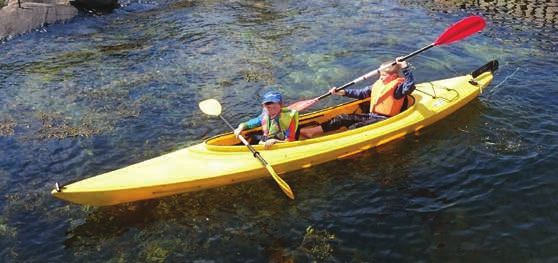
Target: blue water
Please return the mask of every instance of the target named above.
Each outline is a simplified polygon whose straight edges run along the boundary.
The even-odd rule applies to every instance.
[[[94,16],[84,15],[0,43],[0,251],[1,262],[558,262],[558,183],[554,170],[558,162],[557,87],[557,4],[533,0],[526,1],[479,1],[463,4],[428,1],[132,1],[108,15]],[[469,15],[481,15],[488,21],[485,30],[466,39],[431,49],[411,59],[416,81],[423,82],[467,73],[495,58],[501,63],[492,84],[481,96],[447,118],[415,134],[355,156],[287,174],[284,179],[293,190],[297,199],[289,201],[270,178],[192,193],[108,207],[93,207],[71,204],[50,196],[55,182],[77,181],[201,142],[204,138],[228,131],[222,121],[202,115],[196,104],[203,99],[216,98],[223,104],[225,117],[235,124],[259,113],[259,98],[266,89],[280,89],[288,103],[319,96],[333,86],[342,85],[386,61],[429,45],[450,25]],[[322,100],[314,109],[346,101],[338,96]]]

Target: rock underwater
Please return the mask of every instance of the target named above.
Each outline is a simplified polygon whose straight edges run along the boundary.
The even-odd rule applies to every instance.
[[[28,32],[34,29],[50,24],[67,20],[72,18],[77,15],[79,10],[91,12],[109,12],[118,7],[118,0],[76,0],[72,1],[68,0],[0,0],[0,39],[9,38],[16,35]]]

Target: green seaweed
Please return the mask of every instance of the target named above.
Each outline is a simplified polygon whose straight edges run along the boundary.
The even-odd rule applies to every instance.
[[[5,240],[14,239],[17,235],[18,231],[17,228],[10,226],[9,225],[5,223],[3,218],[0,218],[0,237]]]
[[[335,235],[330,233],[326,230],[317,230],[310,226],[306,230],[306,232],[302,242],[298,249],[306,253],[311,262],[323,262],[332,256],[334,250],[334,246],[337,242]]]
[[[268,70],[262,69],[264,70],[259,70],[251,68],[249,69],[240,71],[244,80],[248,82],[257,82],[261,81],[267,84],[271,84],[276,82],[276,80],[272,72]]]
[[[14,134],[14,128],[15,128],[17,124],[13,119],[12,117],[8,115],[3,115],[5,116],[0,115],[0,136],[9,136]]]
[[[159,245],[157,241],[153,241],[148,243],[143,247],[142,252],[140,255],[142,257],[148,262],[164,262],[166,257],[169,253],[169,251],[164,249]]]
[[[40,118],[42,122],[42,126],[37,132],[38,137],[42,139],[47,138],[55,138],[59,139],[70,138],[81,136],[88,137],[99,133],[100,131],[94,127],[93,121],[91,118],[87,118],[82,119],[78,125],[68,122],[68,120],[63,118],[57,114],[48,114],[44,112],[39,112]]]

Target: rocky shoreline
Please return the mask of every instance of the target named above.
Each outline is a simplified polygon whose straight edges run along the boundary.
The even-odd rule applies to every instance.
[[[78,9],[115,9],[118,5],[117,0],[78,0],[76,1],[64,0],[0,0],[0,39],[6,39],[24,33],[29,32],[34,29],[45,25],[67,20],[72,18],[78,14]]]

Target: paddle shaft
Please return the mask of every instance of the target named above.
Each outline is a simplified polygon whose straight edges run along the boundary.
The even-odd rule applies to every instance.
[[[336,87],[336,91],[340,91],[355,84],[379,74],[381,70],[388,66],[392,66],[396,64],[398,62],[394,61],[390,64],[379,68],[369,72],[356,79],[352,80],[351,82],[347,83],[340,87]],[[435,46],[434,44],[429,44],[431,45],[426,46],[403,57],[398,61],[404,61],[431,48]],[[320,100],[329,96],[333,93],[329,92],[324,94],[317,98],[317,100]]]
[[[237,137],[248,147],[255,157],[261,161],[262,163],[263,164],[267,166],[268,164],[266,160],[262,158],[260,154],[254,149],[252,145],[251,146],[247,140],[242,136],[241,135]],[[218,116],[233,130],[235,130],[235,128],[221,115]]]
[[[241,135],[237,137],[242,141],[244,145],[246,145],[253,154],[255,158],[257,158],[265,167],[279,185],[280,187],[283,191],[289,198],[294,199],[294,195],[290,187],[285,181],[280,178],[268,162],[261,156],[259,152],[254,149],[252,145],[251,146],[247,140]],[[219,114],[219,117],[233,130],[235,129],[234,128],[223,116]]]

